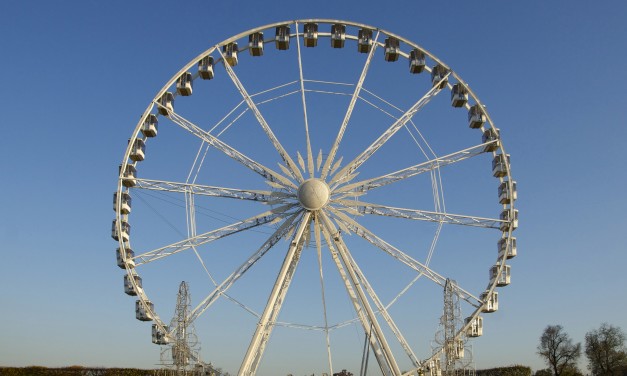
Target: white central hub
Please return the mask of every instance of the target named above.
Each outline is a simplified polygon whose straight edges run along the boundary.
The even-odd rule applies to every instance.
[[[311,178],[303,182],[298,189],[298,200],[303,207],[309,210],[318,210],[324,207],[329,202],[330,191],[328,186],[323,180]]]

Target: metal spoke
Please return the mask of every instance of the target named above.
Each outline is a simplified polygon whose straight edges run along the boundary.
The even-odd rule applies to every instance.
[[[351,207],[356,208],[360,214],[369,214],[408,219],[460,225],[488,228],[500,228],[501,223],[507,223],[508,221],[497,219],[446,213],[394,207],[352,200],[336,200],[337,203]]]
[[[266,305],[258,324],[238,373],[241,376],[251,376],[255,375],[259,365],[269,338],[283,303],[299,261],[303,246],[303,235],[307,227],[310,226],[311,212],[306,211],[302,218],[298,228],[291,243],[284,261]]]
[[[431,160],[421,163],[381,176],[357,182],[340,187],[333,191],[334,194],[352,192],[363,192],[386,185],[415,176],[427,172],[434,170],[440,167],[456,163],[461,161],[484,153],[484,148],[488,145],[496,141],[493,141],[478,145],[441,157],[435,158]]]
[[[446,282],[446,278],[437,273],[425,265],[419,262],[400,250],[386,242],[364,227],[356,222],[346,215],[336,210],[329,208],[336,217],[337,220],[341,222],[353,232],[409,267],[422,274],[440,286],[444,287]],[[458,286],[461,298],[465,300],[470,304],[478,308],[484,303],[481,300],[471,294]]]
[[[163,191],[180,193],[184,193],[188,192],[197,195],[201,195],[215,197],[232,198],[246,200],[259,201],[264,203],[277,204],[295,195],[289,193],[273,191],[239,189],[211,186],[207,186],[198,184],[174,182],[148,179],[138,179],[136,181],[136,188],[158,191]]]
[[[218,286],[196,307],[191,312],[188,318],[188,322],[192,322],[197,318],[217,300],[221,295],[225,295],[226,291],[241,277],[279,241],[294,225],[295,220],[301,212],[297,212],[288,217],[282,224],[262,245],[258,250],[254,253]]]
[[[395,122],[376,140],[365,150],[351,162],[339,171],[331,180],[331,184],[335,183],[347,175],[349,175],[365,162],[400,129],[422,108],[441,91],[440,85],[435,85],[420,99]],[[446,79],[450,73],[449,71],[444,79]]]
[[[352,283],[355,287],[361,304],[364,309],[369,321],[372,326],[373,333],[377,338],[380,343],[386,362],[387,367],[389,367],[389,374],[397,376],[402,374],[399,368],[387,342],[373,310],[372,309],[361,287],[360,281],[350,260],[349,253],[344,244],[339,233],[333,224],[323,211],[321,213],[321,218],[326,230],[331,233],[335,246],[344,265],[350,277]],[[383,370],[385,375],[385,370]]]
[[[298,57],[299,74],[302,100],[304,119],[306,137],[307,159],[307,169],[309,173],[310,178],[314,178],[314,165],[310,139],[308,120],[307,109],[305,94],[302,60],[301,54],[300,37],[298,29],[298,23],[295,23],[296,32],[297,32],[296,36]]]
[[[276,221],[289,214],[285,213],[297,204],[287,204],[235,223],[230,225],[195,236],[142,254],[136,255],[133,259],[138,266],[184,251],[193,247],[197,247],[213,241],[239,232],[248,229]]]
[[[222,152],[231,158],[237,161],[265,178],[269,181],[286,187],[297,188],[295,184],[290,180],[282,175],[257,162],[246,156],[217,138],[176,113],[169,110],[168,118],[181,127]]]
[[[229,76],[253,113],[266,134],[272,143],[284,162],[292,173],[293,176],[299,183],[305,180],[297,166],[278,140],[262,115],[254,102],[231,67],[226,61],[218,45],[216,49],[222,58],[223,64]]]
[[[369,53],[363,68],[359,79],[352,96],[344,118],[335,141],[325,162],[321,175],[321,179],[325,179],[334,160],[337,150],[345,132],[348,123],[350,119],[357,99],[358,99],[373,56],[378,45],[377,41],[379,36],[380,31],[377,31],[372,48]]]

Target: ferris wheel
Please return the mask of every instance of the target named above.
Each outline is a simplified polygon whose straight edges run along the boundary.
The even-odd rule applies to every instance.
[[[368,352],[383,375],[441,375],[439,359],[445,349],[432,352],[429,344],[442,313],[441,294],[450,278],[457,282],[455,291],[465,318],[452,337],[479,337],[483,331],[483,314],[498,310],[498,288],[510,284],[510,259],[516,256],[516,184],[510,173],[510,157],[483,103],[451,67],[414,42],[382,29],[358,23],[325,19],[307,19],[266,25],[242,32],[205,49],[176,72],[154,96],[131,134],[121,163],[113,205],[112,237],[118,242],[117,264],[125,270],[124,291],[135,298],[136,319],[152,322],[152,342],[163,345],[176,338],[176,329],[166,325],[179,280],[188,280],[196,298],[186,320],[193,323],[204,345],[204,358],[238,375],[296,373],[299,366],[331,375],[341,369],[357,369]]]

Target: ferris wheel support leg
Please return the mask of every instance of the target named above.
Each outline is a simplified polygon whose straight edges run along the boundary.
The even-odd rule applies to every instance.
[[[304,233],[310,224],[311,212],[306,212],[302,219],[291,243],[263,313],[257,325],[257,327],[238,373],[239,376],[250,376],[255,375],[270,335],[277,317],[281,309],[282,305],[298,263],[303,246]]]
[[[351,264],[351,266],[367,292],[377,307],[378,311],[386,321],[392,331],[410,359],[415,367],[420,367],[421,364],[392,318],[374,290],[350,253],[348,251],[346,254]],[[342,243],[344,242],[340,239]]]
[[[390,375],[391,373],[386,361],[384,355],[377,337],[372,335],[372,326],[368,319],[360,302],[355,292],[355,288],[351,282],[343,265],[340,259],[338,252],[335,247],[333,242],[331,233],[324,228],[322,228],[323,235],[331,253],[332,258],[345,285],[345,287],[364,330],[365,335],[372,349],[383,375]]]
[[[356,291],[374,332],[374,334],[378,339],[381,345],[386,362],[390,369],[392,375],[397,376],[401,376],[401,371],[385,338],[381,328],[362,288],[359,280],[351,262],[348,252],[341,238],[334,234],[338,234],[337,230],[330,220],[327,215],[322,212],[321,218],[326,230],[333,234],[333,240],[343,264],[348,272],[352,283],[356,287]]]

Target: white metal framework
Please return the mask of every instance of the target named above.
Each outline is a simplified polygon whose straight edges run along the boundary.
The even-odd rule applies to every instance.
[[[450,278],[456,280],[455,294],[469,316],[445,337],[452,343],[461,336],[478,337],[483,331],[483,312],[495,312],[496,288],[510,283],[511,268],[506,262],[517,254],[512,232],[517,228],[516,185],[510,173],[510,158],[487,111],[472,90],[450,67],[421,46],[395,34],[369,25],[331,19],[310,19],[275,23],[245,31],[206,49],[167,81],[142,114],[122,159],[114,202],[113,238],[118,242],[117,262],[126,271],[125,292],[136,297],[136,318],[142,321],[151,321],[164,342],[178,337],[177,328],[165,324],[155,309],[175,273],[198,274],[208,285],[185,319],[189,324],[207,318],[207,332],[198,330],[205,343],[229,340],[248,330],[247,345],[242,347],[238,375],[273,374],[276,368],[263,368],[278,328],[319,332],[325,360],[315,365],[317,374],[355,366],[345,355],[354,347],[359,354],[365,337],[381,374],[397,376],[432,372],[441,355],[428,350],[430,334],[416,331],[434,306],[441,314],[441,292]],[[223,308],[234,306],[253,320],[217,339],[224,327],[210,325],[218,320],[235,320],[241,315],[224,316]],[[294,289],[307,286],[309,265],[313,263],[319,292],[315,297]],[[360,338],[348,346],[340,334],[345,327],[359,328]],[[292,321],[284,309],[292,301],[308,307]],[[205,355],[220,367],[220,352]],[[311,359],[312,349],[294,353]],[[436,299],[430,298],[429,289],[438,292]],[[341,316],[348,305],[350,317]],[[305,322],[310,313],[318,318]],[[278,346],[286,354],[292,348]]]

